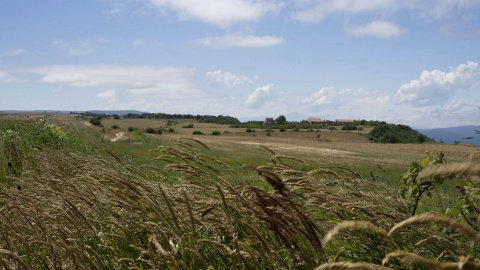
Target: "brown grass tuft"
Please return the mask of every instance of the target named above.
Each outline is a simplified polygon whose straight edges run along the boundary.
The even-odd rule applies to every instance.
[[[362,231],[367,232],[378,237],[383,240],[387,243],[389,247],[395,250],[399,248],[393,241],[390,235],[388,235],[386,231],[376,226],[369,222],[363,221],[344,221],[336,226],[326,234],[322,241],[324,247],[332,240],[332,239],[349,231]]]
[[[396,259],[405,264],[413,264],[411,263],[419,264],[429,269],[450,270],[456,270],[461,269],[458,263],[446,262],[440,262],[433,260],[424,258],[414,253],[410,253],[401,251],[391,253],[387,254],[382,263],[384,264],[388,263],[392,259]]]
[[[415,216],[407,219],[401,222],[396,225],[389,231],[388,235],[390,236],[399,230],[413,225],[434,224],[440,224],[446,226],[452,227],[458,232],[466,236],[475,242],[480,242],[480,235],[472,228],[464,224],[445,215],[430,212]]]
[[[344,269],[349,269],[370,270],[390,270],[394,268],[392,268],[368,263],[360,262],[334,262],[330,263],[324,264],[319,267],[315,268],[315,270],[325,270]]]

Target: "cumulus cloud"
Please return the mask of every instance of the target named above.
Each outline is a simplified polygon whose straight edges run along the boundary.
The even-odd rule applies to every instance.
[[[127,9],[125,5],[126,4],[120,3],[113,3],[113,4],[111,9],[104,12],[105,14],[109,15],[122,13],[126,11]]]
[[[134,41],[133,41],[131,45],[134,47],[139,47],[143,45],[144,44],[144,40],[143,39],[139,39]]]
[[[15,77],[10,74],[10,73],[3,71],[0,70],[0,83],[9,83],[22,82],[22,80]]]
[[[316,23],[321,21],[330,15],[354,15],[366,13],[375,13],[383,15],[387,12],[395,12],[399,10],[410,10],[415,12],[421,17],[431,20],[432,19],[437,20],[461,17],[465,20],[465,12],[473,17],[477,15],[480,5],[480,1],[476,0],[444,0],[440,1],[426,0],[294,0],[298,11],[294,12],[292,16],[295,20],[307,23]]]
[[[204,23],[213,25],[224,28],[229,27],[237,23],[242,22],[257,21],[262,17],[269,13],[277,13],[286,5],[283,2],[274,0],[205,0],[201,1],[195,0],[146,0],[161,10],[172,10],[178,13],[179,19],[184,20],[198,20]]]
[[[224,72],[221,70],[216,70],[218,71],[207,72],[205,78],[205,79],[210,85],[226,86],[230,88],[240,85],[245,84],[254,84],[253,80],[243,75],[235,75],[228,72]]]
[[[469,89],[477,86],[480,78],[480,70],[477,63],[469,61],[467,64],[461,64],[457,67],[451,67],[449,73],[438,70],[428,71],[423,71],[418,80],[412,80],[410,83],[400,86],[395,95],[397,102],[402,103],[411,103],[419,105],[428,105],[434,102],[448,98],[454,92],[459,89]]]
[[[71,42],[67,42],[61,39],[55,40],[51,42],[51,46],[55,48],[58,48],[66,50],[71,54],[74,55],[87,55],[93,53],[95,48],[107,42],[107,40],[103,38],[97,38],[93,39],[86,39],[79,41]]]
[[[422,11],[421,16],[428,18],[439,19],[443,19],[457,15],[459,11],[465,10],[472,11],[480,7],[480,2],[476,0],[446,0],[444,1],[416,1],[416,8]]]
[[[5,56],[9,57],[13,57],[21,55],[27,52],[25,49],[21,48],[13,51],[8,51],[3,54]]]
[[[315,92],[309,97],[300,101],[303,103],[307,103],[315,106],[326,105],[330,105],[334,103],[336,103],[336,98],[337,92],[336,88],[332,87],[325,87]]]
[[[274,84],[268,84],[268,85],[258,88],[252,93],[251,93],[246,101],[245,100],[244,106],[252,108],[260,108],[264,106],[267,101],[272,99],[273,98],[274,90]]]
[[[100,92],[96,97],[103,99],[110,99],[115,98],[116,94],[116,90],[114,89],[110,90],[109,90],[102,92]]]
[[[32,68],[25,71],[41,76],[40,81],[46,83],[58,84],[62,86],[79,87],[100,87],[125,90],[131,93],[141,96],[171,98],[187,98],[200,95],[200,93],[192,78],[195,71],[193,68],[184,67],[154,66],[133,66],[111,65],[86,65],[82,66],[47,66]]]
[[[393,10],[397,9],[401,6],[401,2],[398,0],[319,0],[313,1],[297,0],[298,5],[301,6],[301,10],[293,14],[293,18],[299,21],[307,23],[315,23],[324,19],[328,14],[335,13],[339,13],[356,14],[366,12]]]
[[[349,35],[358,36],[372,36],[383,39],[396,38],[402,36],[407,31],[399,27],[392,23],[385,21],[374,21],[370,23],[365,25],[351,27],[345,24],[345,30]]]
[[[196,40],[195,43],[202,46],[214,48],[218,49],[233,48],[262,48],[275,46],[280,45],[285,42],[282,37],[270,36],[264,36],[246,35],[242,33],[236,33],[234,34],[228,34],[224,36],[218,36],[201,39]]]

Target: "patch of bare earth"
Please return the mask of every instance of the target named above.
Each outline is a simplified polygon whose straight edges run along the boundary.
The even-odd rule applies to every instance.
[[[122,140],[126,138],[124,135],[125,135],[125,132],[120,132],[115,134],[115,138],[112,138],[111,141],[114,142],[119,141],[117,140]]]

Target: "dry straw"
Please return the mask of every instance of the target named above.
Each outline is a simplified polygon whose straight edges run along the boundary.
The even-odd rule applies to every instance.
[[[315,270],[325,270],[344,269],[349,269],[370,270],[392,270],[393,268],[367,263],[361,262],[332,262],[334,263],[330,263],[324,264],[319,267],[315,268]]]
[[[466,268],[459,268],[459,263],[445,262],[440,262],[433,260],[424,258],[414,253],[410,253],[401,251],[391,253],[387,254],[382,263],[384,264],[388,263],[392,259],[396,259],[405,264],[418,264],[428,268],[428,269],[449,270],[468,269]],[[470,269],[472,268],[467,268]]]
[[[369,222],[363,221],[344,221],[336,226],[326,234],[321,243],[325,246],[334,238],[347,232],[352,231],[364,231],[376,236],[385,241],[388,245],[390,247],[395,250],[400,248],[396,245],[390,235],[388,235],[386,231],[376,226]]]
[[[477,178],[477,180],[480,175],[480,164],[466,163],[454,163],[450,164],[446,164],[441,166],[436,166],[424,171],[420,174],[420,178],[429,178],[436,177],[449,178],[453,178],[459,175],[465,176],[469,176]]]
[[[388,235],[390,236],[396,232],[402,229],[413,225],[434,224],[439,224],[450,227],[454,228],[458,232],[466,236],[475,242],[480,242],[480,236],[474,229],[467,225],[451,218],[447,216],[431,212],[430,212],[409,218],[401,222],[396,225],[389,231]]]

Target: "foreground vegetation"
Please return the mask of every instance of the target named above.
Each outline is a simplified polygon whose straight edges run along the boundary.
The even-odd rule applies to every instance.
[[[480,269],[480,261],[476,258],[479,240],[477,216],[480,212],[477,181],[480,171],[477,154],[466,157],[462,163],[448,163],[448,157],[432,155],[406,168],[403,179],[398,178],[401,195],[396,187],[387,185],[374,176],[362,178],[356,171],[344,166],[320,165],[314,166],[297,157],[281,154],[269,147],[256,147],[267,159],[260,158],[255,164],[226,158],[210,145],[197,139],[176,137],[176,143],[157,147],[147,143],[149,138],[137,133],[127,141],[107,144],[112,148],[123,146],[133,152],[135,143],[142,143],[143,155],[155,158],[150,163],[132,162],[124,155],[107,147],[99,148],[102,136],[87,126],[79,129],[43,121],[0,121],[0,183],[0,227],[0,263],[4,269],[293,269],[451,269]],[[428,205],[421,205],[415,214],[412,207],[427,200],[422,195],[435,192],[450,182],[459,184],[458,190],[439,195],[461,197],[456,204],[442,205],[444,211],[428,212]]]

